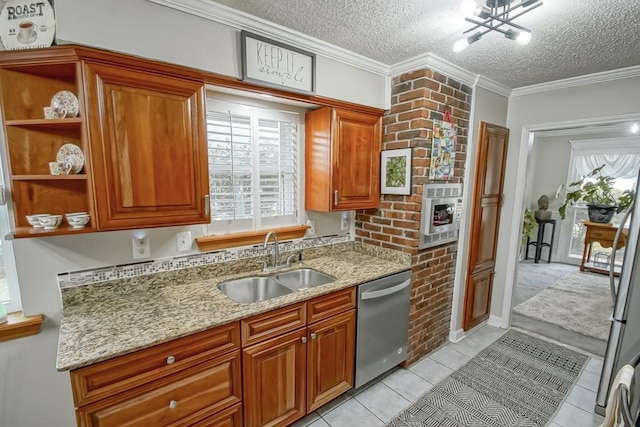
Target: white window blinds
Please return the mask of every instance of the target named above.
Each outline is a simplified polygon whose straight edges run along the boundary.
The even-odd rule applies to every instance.
[[[298,114],[208,99],[207,126],[208,136],[211,214],[214,233],[222,231],[217,226],[226,221],[231,231],[266,228],[297,224],[298,204]]]

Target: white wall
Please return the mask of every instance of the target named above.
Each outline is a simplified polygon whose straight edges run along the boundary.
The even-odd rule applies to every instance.
[[[527,151],[528,131],[535,131],[581,125],[598,124],[635,119],[640,119],[640,76],[623,79],[591,84],[510,98],[507,119],[507,126],[510,130],[510,134],[505,181],[505,202],[501,216],[501,229],[509,232],[500,233],[497,251],[498,255],[492,302],[491,315],[500,320],[502,326],[508,327],[511,296],[516,272],[516,265],[520,240],[520,227],[524,204],[524,185],[528,152]]]
[[[470,125],[467,147],[467,156],[465,166],[465,172],[463,192],[463,213],[460,230],[452,307],[451,332],[450,338],[455,342],[462,337],[462,320],[464,301],[464,291],[467,267],[468,250],[471,237],[469,236],[470,228],[472,193],[474,184],[473,179],[475,175],[478,130],[481,121],[502,126],[506,126],[508,98],[479,86],[475,85],[473,89],[473,95]]]
[[[185,13],[144,0],[55,0],[57,26],[56,38],[62,42],[82,44],[159,60],[239,78],[241,74],[240,41],[240,30],[194,15]],[[317,54],[316,75],[317,95],[343,100],[384,109],[387,102],[385,88],[386,77],[321,56]]]
[[[74,408],[68,372],[58,373],[55,369],[59,322],[63,310],[57,282],[57,273],[133,262],[131,240],[135,231],[121,231],[56,237],[16,240],[13,245],[24,313],[28,315],[42,313],[46,316],[41,333],[35,336],[0,343],[0,426],[14,427],[75,426]],[[60,40],[108,49],[184,65],[231,76],[239,76],[239,32],[229,27],[141,0],[56,0],[57,34]],[[384,108],[385,78],[318,56],[317,83],[318,95]],[[152,258],[160,258],[178,255],[175,240],[176,233],[189,230],[195,237],[203,234],[201,225],[144,230],[151,240]],[[316,221],[317,235],[340,233],[340,213],[327,214],[309,213],[309,217]]]

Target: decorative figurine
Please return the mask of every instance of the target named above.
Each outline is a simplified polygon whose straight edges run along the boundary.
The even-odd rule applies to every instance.
[[[548,210],[549,206],[550,200],[549,196],[543,194],[537,201],[538,205],[538,210],[535,211],[534,215],[537,220],[547,220],[551,219],[552,212]]]

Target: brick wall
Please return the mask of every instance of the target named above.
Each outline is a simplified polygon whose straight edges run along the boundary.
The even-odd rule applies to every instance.
[[[432,182],[428,180],[431,151],[433,120],[442,120],[445,111],[449,111],[457,128],[457,142],[453,178],[450,182],[461,183],[464,175],[472,88],[427,68],[396,76],[392,81],[391,108],[383,119],[383,150],[412,148],[412,190],[410,196],[382,195],[380,208],[356,212],[356,239],[371,244],[412,253],[412,286],[408,354],[408,365],[445,343],[449,333],[457,242],[451,243],[422,250],[418,249],[421,214],[422,184]]]

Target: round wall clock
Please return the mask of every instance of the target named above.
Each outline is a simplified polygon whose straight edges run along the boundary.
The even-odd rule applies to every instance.
[[[7,50],[50,47],[53,43],[55,32],[55,20],[53,8],[47,0],[7,0],[0,14],[0,40]]]

